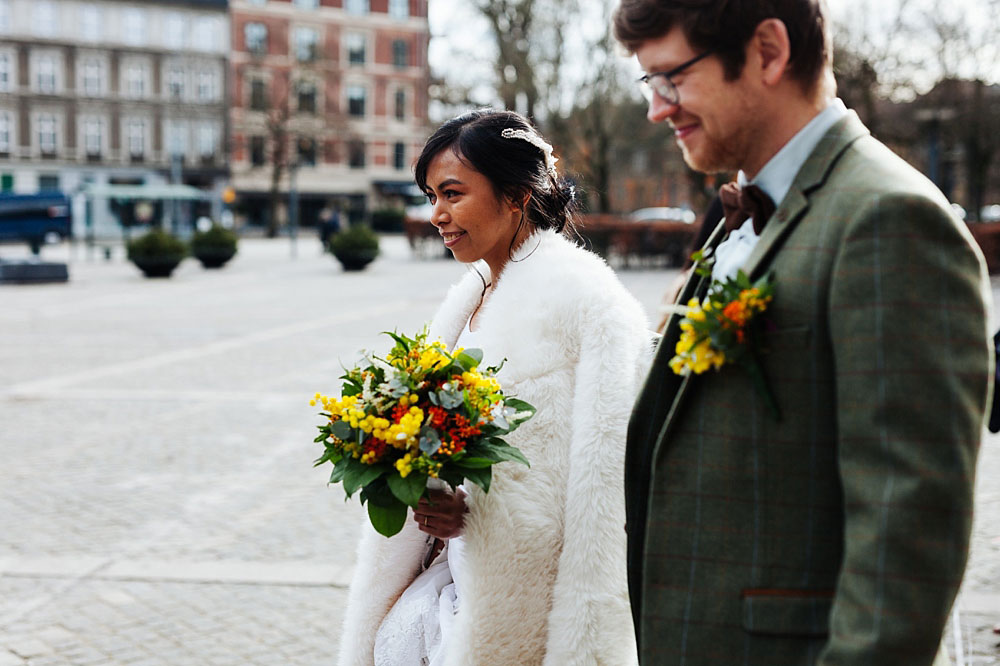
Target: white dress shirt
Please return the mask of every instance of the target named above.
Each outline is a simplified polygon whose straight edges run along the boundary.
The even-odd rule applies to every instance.
[[[737,175],[737,181],[741,188],[751,182],[761,188],[778,206],[788,192],[798,172],[810,154],[830,127],[847,114],[846,105],[836,97],[823,111],[818,114],[783,146],[764,166],[753,181],[748,181],[744,172],[740,170]],[[733,230],[727,238],[716,249],[712,277],[717,280],[734,277],[745,264],[759,239],[753,228],[752,222],[749,218],[738,228]]]

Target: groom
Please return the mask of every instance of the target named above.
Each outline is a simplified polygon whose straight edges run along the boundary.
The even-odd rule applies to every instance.
[[[730,213],[708,241],[712,276],[693,276],[681,291],[680,303],[705,294],[710,281],[745,271],[754,279],[771,274],[775,290],[765,316],[761,364],[782,416],[777,420],[740,365],[682,378],[668,367],[679,335],[679,316],[672,317],[631,419],[625,470],[630,591],[642,665],[929,665],[936,659],[943,629],[964,572],[971,523],[973,480],[991,373],[984,262],[965,227],[951,216],[948,202],[931,183],[871,136],[856,116],[836,98],[823,0],[620,0],[613,27],[647,73],[650,121],[670,123],[689,166],[703,172],[738,170],[742,193],[730,192]]]

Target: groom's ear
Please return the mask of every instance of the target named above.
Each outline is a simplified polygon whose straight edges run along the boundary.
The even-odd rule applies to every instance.
[[[773,87],[779,83],[787,70],[790,58],[790,43],[787,28],[782,20],[775,18],[770,18],[761,22],[757,27],[747,47],[748,51],[746,65],[752,68],[751,72],[764,86]]]

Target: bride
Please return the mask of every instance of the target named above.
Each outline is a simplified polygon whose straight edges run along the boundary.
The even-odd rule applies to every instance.
[[[476,487],[432,491],[400,533],[388,540],[364,526],[340,644],[340,666],[411,666],[637,664],[626,579],[623,486],[624,430],[649,356],[650,338],[642,309],[603,262],[562,235],[571,227],[573,189],[558,177],[551,146],[517,113],[479,109],[444,123],[426,143],[415,169],[416,180],[434,206],[431,220],[458,261],[479,266],[453,286],[432,322],[431,333],[450,346],[484,349],[484,365],[506,361],[498,376],[506,392],[535,405],[537,414],[506,439],[525,453],[532,467],[508,463],[496,466],[489,494]]]

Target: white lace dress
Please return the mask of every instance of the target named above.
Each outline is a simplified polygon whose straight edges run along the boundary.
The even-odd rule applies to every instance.
[[[464,570],[463,552],[464,546],[462,536],[448,540],[440,554],[404,591],[385,617],[376,634],[374,653],[374,666],[439,666],[444,663],[449,637],[459,608]],[[468,323],[456,343],[456,347],[470,348],[477,347],[477,333],[470,330]],[[432,545],[434,539],[429,539],[428,548]]]

